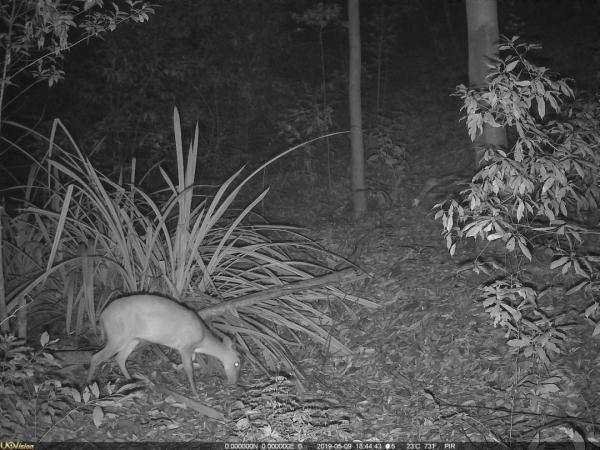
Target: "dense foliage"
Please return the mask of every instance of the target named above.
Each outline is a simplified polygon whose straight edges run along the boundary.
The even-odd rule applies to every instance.
[[[534,251],[541,253],[544,249],[552,255],[551,269],[561,269],[562,274],[572,273],[580,279],[569,292],[586,291],[590,304],[584,315],[597,318],[600,313],[598,298],[598,263],[594,236],[598,233],[596,212],[600,198],[600,109],[596,98],[583,96],[576,101],[568,80],[556,77],[546,68],[535,65],[526,59],[527,53],[536,47],[511,38],[500,45],[501,57],[494,65],[489,75],[489,86],[482,88],[458,87],[456,94],[463,100],[467,127],[472,140],[480,133],[483,125],[509,127],[515,134],[510,149],[486,146],[482,165],[469,186],[462,194],[462,201],[452,200],[440,205],[436,217],[442,219],[448,248],[453,255],[460,238],[472,238],[489,243],[499,242],[506,251],[516,255],[504,273],[483,287],[483,304],[495,323],[507,328],[508,345],[517,350],[523,350],[526,356],[536,355],[544,364],[549,364],[549,356],[558,352],[565,337],[562,314],[553,314],[538,305],[538,297],[542,294],[522,279],[524,259],[531,261]],[[475,271],[486,270],[483,250],[475,263]],[[600,324],[596,324],[594,335],[600,333]]]

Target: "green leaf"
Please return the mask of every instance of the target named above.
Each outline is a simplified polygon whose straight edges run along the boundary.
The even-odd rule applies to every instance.
[[[507,242],[506,245],[506,249],[510,252],[514,251],[515,247],[515,239],[513,235]]]
[[[565,292],[566,295],[570,295],[577,292],[581,290],[585,287],[591,284],[589,280],[585,280],[578,283]]]
[[[585,310],[584,315],[587,319],[588,318],[594,314],[596,313],[596,312],[599,308],[599,304],[595,302],[594,302]]]
[[[44,347],[48,344],[49,340],[49,335],[47,331],[44,331],[40,337],[40,343],[42,347]]]
[[[527,347],[530,343],[530,341],[526,339],[513,339],[508,341],[507,340],[507,345],[511,347],[520,348]]]
[[[104,413],[101,407],[97,406],[93,408],[93,411],[92,416],[93,422],[98,429],[102,424],[104,417]]]
[[[546,348],[550,351],[557,353],[561,353],[560,350],[560,349],[557,345],[550,341],[548,341],[545,345]]]
[[[539,116],[543,119],[545,116],[545,102],[543,97],[538,96],[537,98],[536,96],[537,107]]]
[[[541,348],[537,347],[535,350],[539,358],[545,366],[549,366],[550,364],[550,362],[545,351]]]
[[[546,193],[552,186],[554,184],[555,180],[553,177],[548,177],[544,183],[543,187],[542,188],[542,193]]]
[[[519,223],[522,219],[524,214],[524,205],[522,201],[519,201],[519,203],[517,209],[517,220]],[[514,243],[513,246],[514,248]]]
[[[511,62],[506,66],[505,71],[507,72],[511,72],[517,65],[519,61],[518,60],[514,60],[516,61]]]
[[[69,387],[67,387],[63,388],[63,390],[70,395],[76,403],[81,403],[82,399],[81,394],[77,389]]]
[[[550,269],[555,269],[564,265],[570,258],[566,256],[563,256],[554,261],[550,264]]]
[[[520,238],[518,241],[519,247],[524,256],[531,262],[532,256],[526,244]]]

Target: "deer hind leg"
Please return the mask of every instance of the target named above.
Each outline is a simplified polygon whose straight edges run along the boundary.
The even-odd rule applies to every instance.
[[[193,367],[192,362],[194,355],[193,349],[187,348],[179,350],[182,360],[182,366],[190,384],[191,390],[194,396],[198,396],[195,385],[193,377]]]
[[[131,378],[126,368],[126,361],[128,357],[138,344],[140,342],[137,338],[130,341],[118,351],[116,358],[115,358],[123,374],[127,379]]]
[[[109,340],[106,344],[104,348],[96,353],[91,357],[89,370],[87,380],[89,384],[92,380],[94,375],[99,364],[108,360],[118,352],[118,348],[113,342],[112,344]]]

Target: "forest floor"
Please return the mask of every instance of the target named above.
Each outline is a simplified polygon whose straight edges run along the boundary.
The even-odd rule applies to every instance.
[[[568,442],[568,429],[561,417],[578,416],[584,424],[600,416],[600,362],[598,339],[591,339],[591,326],[582,325],[572,328],[565,353],[556,357],[549,371],[510,353],[501,328],[495,328],[478,299],[478,286],[488,278],[474,274],[468,262],[475,255],[473,246],[465,245],[451,258],[441,235],[441,223],[434,220],[430,208],[439,199],[427,195],[416,208],[412,202],[428,180],[470,172],[469,143],[463,122],[459,122],[459,101],[449,96],[452,87],[417,77],[421,84],[388,89],[386,109],[390,118],[400,125],[409,158],[391,202],[375,200],[367,217],[352,221],[347,169],[334,171],[330,187],[321,171],[315,179],[274,179],[264,212],[271,218],[306,227],[306,233],[325,247],[351,259],[373,277],[342,288],[349,293],[373,300],[380,306],[377,310],[348,309],[337,318],[333,333],[355,352],[351,356],[338,357],[310,344],[297,352],[297,363],[306,376],[300,391],[298,384],[245,370],[238,387],[224,387],[215,376],[198,381],[202,402],[225,413],[225,423],[207,419],[148,388],[145,394],[106,417],[100,429],[93,424],[88,410],[73,414],[70,421],[57,424],[44,439],[54,441],[270,441],[333,441],[372,440],[404,442],[457,441],[461,442],[530,441],[537,439]],[[536,284],[549,286],[556,282],[542,253],[527,268]],[[556,300],[556,309],[581,310],[583,306],[576,298],[563,299],[564,288],[558,285],[548,301]],[[187,392],[184,374],[177,373],[178,391]],[[377,167],[369,166],[370,176],[382,178]],[[166,375],[173,379],[173,369],[164,367]],[[347,164],[341,156],[334,163]],[[322,169],[325,161],[316,159]]]

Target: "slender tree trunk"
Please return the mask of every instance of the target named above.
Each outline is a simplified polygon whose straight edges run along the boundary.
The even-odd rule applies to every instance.
[[[497,11],[497,0],[466,0],[469,58],[469,81],[471,85],[477,87],[486,86],[488,82],[486,76],[489,70],[488,65],[488,59],[497,56],[497,46],[499,37]],[[506,131],[504,127],[493,127],[484,125],[482,134],[477,137],[474,143],[474,155],[477,169],[480,165],[484,150],[482,146],[491,145],[506,147],[507,143]]]
[[[349,106],[351,137],[352,169],[352,179],[353,203],[354,217],[357,218],[366,212],[367,207],[365,183],[365,169],[362,127],[361,90],[361,64],[360,31],[359,0],[348,0],[348,13],[349,23],[348,27],[349,43]]]
[[[3,263],[3,229],[4,209],[2,205],[0,205],[0,331],[7,333],[10,331],[8,316],[8,311],[5,294],[5,287],[4,283],[5,277]]]

